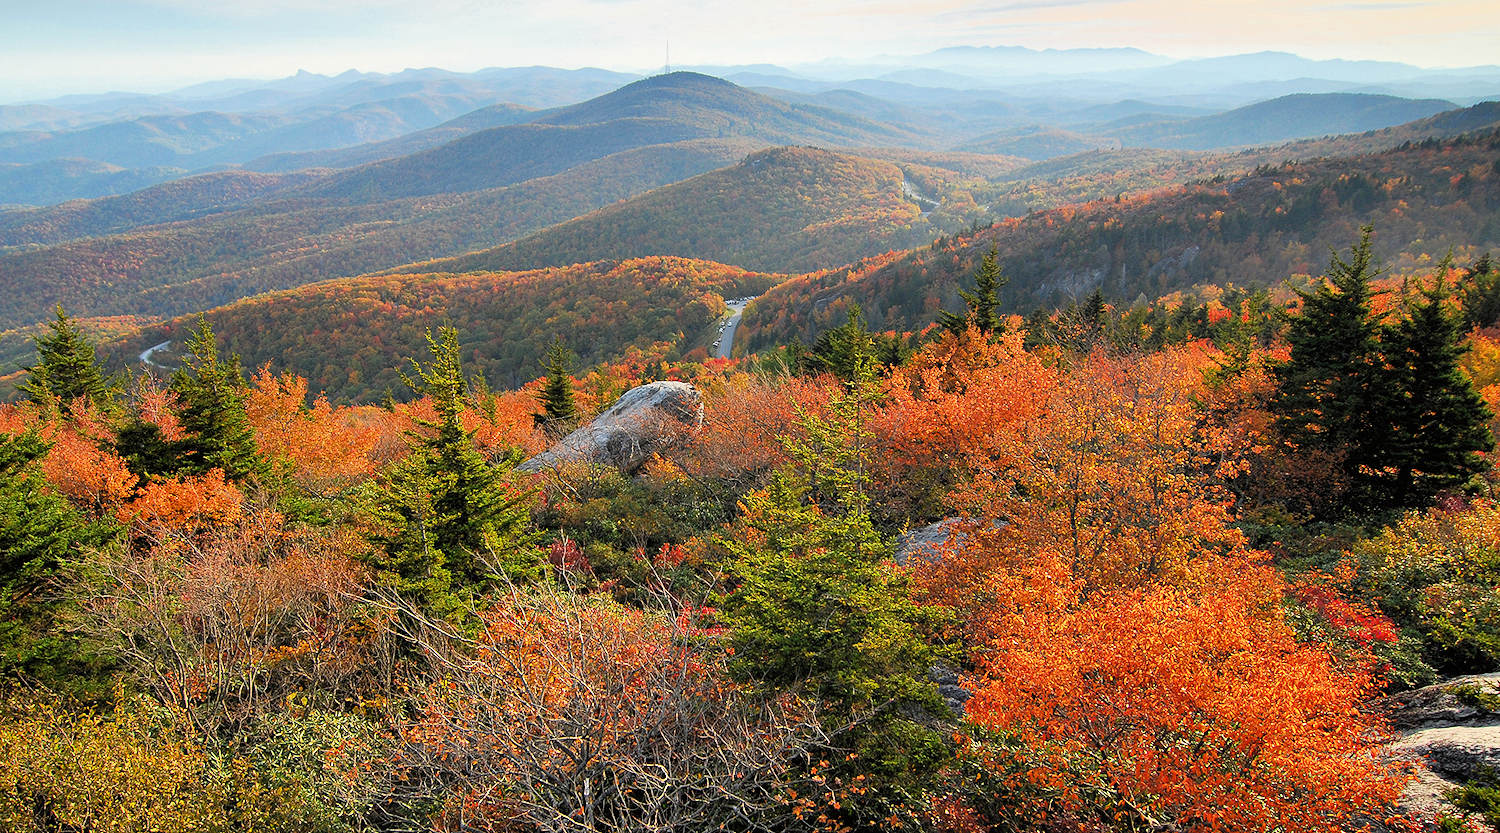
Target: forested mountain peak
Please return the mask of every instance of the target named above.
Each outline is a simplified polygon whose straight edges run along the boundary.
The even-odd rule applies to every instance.
[[[753,91],[718,77],[687,71],[679,71],[643,79],[593,99],[564,108],[536,119],[537,124],[574,125],[598,124],[619,119],[665,119],[714,131],[720,136],[736,134],[756,135],[778,143],[815,142],[846,146],[861,144],[926,143],[924,138],[911,129],[893,126],[828,108],[785,102]]]

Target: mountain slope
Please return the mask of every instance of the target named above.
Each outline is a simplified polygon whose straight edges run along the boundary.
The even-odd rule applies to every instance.
[[[472,133],[489,128],[524,123],[535,116],[535,110],[517,105],[501,103],[480,108],[436,126],[382,141],[365,143],[352,146],[310,151],[281,151],[252,159],[243,165],[244,169],[267,172],[286,172],[317,168],[347,168],[408,155],[439,146]]]
[[[699,127],[715,135],[751,135],[774,144],[816,143],[842,146],[912,144],[925,138],[916,132],[823,107],[794,104],[765,96],[719,78],[690,72],[675,72],[641,80],[594,99],[571,106],[537,119],[538,124],[573,125],[598,124],[621,119],[666,119]]]
[[[1013,156],[1041,161],[1101,149],[1117,149],[1121,144],[1118,139],[1088,135],[1062,129],[1035,126],[1027,128],[1012,128],[980,136],[963,143],[959,149],[971,152]]]
[[[984,251],[997,246],[1002,267],[1011,280],[1001,295],[1008,310],[1017,312],[1064,303],[1100,289],[1108,299],[1129,302],[1141,294],[1151,297],[1197,284],[1269,285],[1296,274],[1318,274],[1325,268],[1329,251],[1350,246],[1363,223],[1375,224],[1377,251],[1398,273],[1427,268],[1451,246],[1462,263],[1500,244],[1500,132],[1494,130],[1439,142],[1435,140],[1362,157],[1326,159],[1261,168],[1254,173],[1117,200],[1112,199],[1009,219],[946,246],[920,250],[869,266],[799,277],[775,289],[746,310],[740,332],[752,348],[811,336],[838,321],[841,298],[855,299],[876,328],[918,329],[933,321],[937,308],[958,309],[957,286],[971,275]]]
[[[307,175],[279,175],[227,171],[175,180],[118,196],[68,202],[57,206],[0,212],[0,246],[32,244],[53,244],[79,238],[112,234],[152,225],[184,220],[241,207],[308,181]]]
[[[761,293],[780,278],[714,263],[674,258],[641,258],[515,273],[437,274],[367,276],[309,285],[294,290],[247,299],[205,314],[223,344],[252,367],[268,362],[308,377],[313,388],[325,391],[336,401],[377,401],[382,392],[406,393],[399,375],[406,358],[425,354],[424,330],[451,323],[458,328],[466,357],[474,356],[473,368],[496,387],[517,387],[541,374],[539,360],[555,337],[561,337],[586,365],[635,355],[647,359],[676,355],[707,344],[727,298]],[[117,365],[130,360],[145,346],[183,338],[197,320],[192,315],[145,331],[139,336],[107,346],[103,352]]]
[[[1415,100],[1390,96],[1339,93],[1289,95],[1222,113],[1190,119],[1127,125],[1103,132],[1128,146],[1194,150],[1270,144],[1308,137],[1367,132],[1426,118],[1457,107],[1451,102],[1431,99]]]
[[[349,205],[286,198],[195,219],[41,247],[0,250],[0,329],[42,321],[58,301],[80,316],[138,315],[170,316],[220,305],[257,293],[393,267],[413,260],[446,256],[503,242],[654,188],[730,164],[759,147],[752,139],[711,139],[633,149],[581,165],[555,175],[482,191]]]
[[[916,204],[903,194],[903,174],[899,165],[809,148],[779,148],[754,154],[737,165],[667,187],[571,221],[495,249],[431,263],[412,265],[408,270],[456,272],[557,266],[575,262],[646,255],[673,255],[707,259],[758,270],[786,272],[836,265],[866,255],[925,242],[935,233]]]
[[[482,190],[558,173],[580,164],[634,148],[711,137],[709,130],[661,119],[625,119],[613,122],[578,126],[520,125],[487,129],[426,151],[337,173],[305,190],[309,196],[369,202],[435,194]]]

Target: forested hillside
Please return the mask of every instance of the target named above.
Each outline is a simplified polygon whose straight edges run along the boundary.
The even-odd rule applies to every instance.
[[[400,378],[403,357],[421,352],[425,331],[445,324],[460,329],[466,361],[495,389],[516,388],[541,374],[541,357],[557,337],[587,366],[630,358],[639,366],[710,346],[711,327],[724,310],[723,299],[760,294],[781,278],[705,261],[650,257],[519,272],[434,273],[372,276],[314,284],[286,292],[252,298],[210,311],[205,315],[226,346],[253,368],[266,363],[298,373],[336,402],[376,402],[386,391],[405,395]],[[185,316],[105,347],[112,365],[133,361],[143,348],[171,339],[179,348],[154,357],[160,363],[173,363],[198,316]]]
[[[999,222],[991,228],[876,263],[799,278],[777,288],[747,310],[742,325],[747,348],[777,344],[795,337],[806,341],[839,322],[847,301],[857,301],[874,327],[916,330],[935,320],[940,309],[957,307],[959,285],[976,267],[983,252],[998,246],[1000,267],[1011,279],[1004,292],[1005,308],[1017,312],[1079,300],[1098,288],[1106,298],[1127,304],[1200,283],[1263,286],[1296,274],[1317,274],[1329,251],[1369,222],[1378,228],[1377,249],[1395,269],[1405,272],[1428,265],[1432,256],[1451,248],[1469,259],[1500,244],[1500,132],[1490,131],[1444,141],[1428,141],[1369,156],[1318,160],[1262,168],[1251,174],[1051,210]]]
[[[42,319],[56,302],[82,315],[172,315],[209,308],[262,292],[389,268],[420,257],[449,255],[510,239],[656,187],[729,164],[758,146],[739,141],[714,139],[643,148],[614,155],[553,176],[483,191],[348,206],[291,199],[192,220],[38,248],[18,248],[0,253],[0,280],[9,292],[0,302],[0,324],[19,326]],[[48,210],[48,216],[62,218],[65,208]]]
[[[498,248],[407,268],[411,270],[461,271],[526,268],[642,254],[675,255],[708,259],[764,271],[790,272],[835,266],[872,253],[923,244],[943,228],[967,223],[978,211],[966,189],[978,184],[949,171],[859,158],[811,148],[778,148],[751,155],[737,165],[673,185],[562,224]],[[906,167],[927,196],[924,204],[912,200]]]

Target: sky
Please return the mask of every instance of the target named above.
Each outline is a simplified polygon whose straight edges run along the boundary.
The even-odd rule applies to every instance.
[[[466,72],[490,66],[594,66],[632,72],[657,71],[665,61],[668,42],[673,65],[788,64],[831,58],[857,60],[883,54],[916,54],[955,45],[1057,48],[1130,46],[1173,57],[1203,57],[1273,49],[1315,58],[1382,59],[1432,67],[1500,64],[1500,3],[1490,0],[797,0],[265,0],[0,0],[0,102],[35,100],[65,93],[117,90],[158,92],[209,79],[278,78],[303,70],[333,75],[349,68],[380,73],[427,66]]]

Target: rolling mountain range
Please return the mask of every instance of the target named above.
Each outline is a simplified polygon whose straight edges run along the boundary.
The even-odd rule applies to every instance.
[[[1431,267],[1434,253],[1452,249],[1465,264],[1486,248],[1500,249],[1500,130],[1492,129],[1447,140],[1429,140],[1373,154],[1267,166],[1243,175],[1031,214],[918,248],[797,275],[772,275],[698,258],[605,256],[593,263],[528,270],[505,268],[506,248],[452,260],[420,264],[399,272],[340,279],[248,299],[209,312],[209,319],[251,366],[267,362],[306,374],[338,401],[369,401],[390,386],[402,357],[420,350],[421,327],[449,319],[458,323],[495,384],[514,385],[534,378],[543,341],[560,332],[590,362],[679,358],[708,343],[709,326],[725,298],[765,291],[746,311],[737,341],[737,354],[798,340],[809,344],[822,331],[841,322],[849,301],[857,301],[874,327],[917,330],[934,322],[938,309],[958,309],[957,289],[967,283],[982,253],[995,245],[1010,281],[1001,292],[1006,309],[1019,312],[1080,298],[1097,288],[1112,302],[1125,304],[1202,284],[1260,286],[1323,271],[1330,249],[1347,247],[1366,221],[1377,225],[1377,252],[1399,275]],[[803,148],[760,152],[734,168],[708,174],[539,235],[535,240],[561,243],[654,218],[636,239],[650,241],[679,227],[671,215],[626,213],[675,195],[710,194],[734,177],[781,176],[819,161],[844,165],[848,176],[896,176],[870,160]],[[112,342],[108,353],[123,363],[148,346],[180,336],[194,319],[187,316]],[[683,304],[681,317],[649,304],[631,308],[617,282],[628,275],[642,298],[653,298],[650,280],[694,290],[662,304]],[[690,210],[706,247],[731,245],[734,222],[713,223],[707,210]]]
[[[922,326],[939,306],[954,306],[957,285],[986,241],[1004,241],[1015,307],[1053,303],[1099,284],[1112,296],[1150,295],[1200,281],[1278,280],[1295,271],[1317,271],[1322,255],[1362,219],[1377,219],[1392,254],[1413,259],[1439,241],[1477,247],[1495,239],[1486,146],[1451,137],[1500,124],[1500,103],[1455,109],[1448,101],[1346,93],[1289,96],[1221,112],[1149,101],[1053,102],[1071,125],[994,129],[953,151],[955,133],[1022,114],[1036,103],[1000,104],[979,94],[968,110],[957,97],[900,102],[850,90],[770,94],[697,73],[679,72],[636,81],[564,107],[492,102],[440,124],[358,146],[262,155],[252,166],[179,178],[117,196],[0,212],[0,360],[13,368],[28,361],[27,333],[59,303],[114,334],[129,320],[146,323],[218,308],[255,309],[254,296],[292,290],[292,297],[334,298],[341,279],[369,287],[408,280],[402,275],[557,273],[579,263],[616,263],[643,257],[685,258],[723,269],[793,276],[747,313],[745,335],[752,346],[815,335],[847,298],[859,298],[879,326]],[[266,91],[227,85],[194,93],[252,108],[256,100],[312,100],[361,106],[360,97],[410,90],[387,79],[305,77]],[[601,79],[534,72],[569,89]],[[242,338],[248,360],[286,359]],[[973,114],[964,127],[942,126],[945,111]],[[1221,152],[1197,150],[1240,141],[1264,146]],[[456,86],[455,79],[416,77],[402,83]],[[685,333],[665,340],[681,353],[697,338]],[[1400,213],[1403,204],[1422,207],[1422,225]],[[220,125],[246,125],[261,117],[251,110]],[[349,396],[370,394],[369,384],[344,381]],[[34,107],[26,118],[60,120],[57,113]],[[115,166],[102,175],[129,177],[134,169]],[[294,291],[311,283],[325,288],[304,297]],[[847,265],[878,256],[879,268]],[[1120,240],[1096,230],[1123,227]],[[1221,213],[1217,233],[1203,227]]]
[[[584,103],[639,77],[593,69],[509,68],[462,74],[427,68],[386,75],[351,72],[332,77],[303,73],[273,82],[217,81],[163,95],[109,94],[0,106],[0,204],[53,204],[67,199],[115,194],[194,173],[239,166],[266,172],[288,172],[314,167],[350,167],[430,149],[477,130],[511,124],[593,124],[642,116],[697,123],[711,139],[746,133],[746,118],[774,145],[806,140],[829,146],[862,145],[974,149],[1042,158],[1087,147],[1142,146],[1205,149],[1247,145],[1390,126],[1417,117],[1417,110],[1318,102],[1298,113],[1245,114],[1176,131],[1174,123],[1296,94],[1364,94],[1473,103],[1500,92],[1500,67],[1435,71],[1389,62],[1313,61],[1279,52],[1177,61],[1135,50],[1032,50],[1015,47],[963,47],[852,64],[834,61],[788,67],[766,65],[704,68],[790,105],[819,108],[824,125],[804,113],[779,113],[762,101],[753,111],[737,112],[704,88],[696,102],[682,98],[680,111],[669,111],[649,88],[637,89],[638,112],[620,95],[605,103]],[[1060,143],[1057,131],[1077,132],[1085,139]]]
[[[986,250],[995,247],[1008,282],[1001,302],[1011,313],[1064,305],[1099,289],[1108,300],[1129,303],[1202,284],[1266,286],[1296,275],[1321,275],[1331,251],[1345,249],[1358,239],[1360,225],[1374,224],[1376,253],[1397,275],[1419,272],[1451,249],[1460,263],[1468,263],[1487,250],[1500,250],[1500,130],[1491,129],[1443,141],[1430,140],[1374,154],[1267,166],[1237,177],[1223,177],[1119,200],[1109,199],[1016,217],[943,243],[877,262],[792,278],[746,309],[740,331],[746,350],[808,338],[842,321],[842,308],[855,300],[875,328],[919,329],[933,322],[937,308],[959,309],[958,288],[966,283]]]

